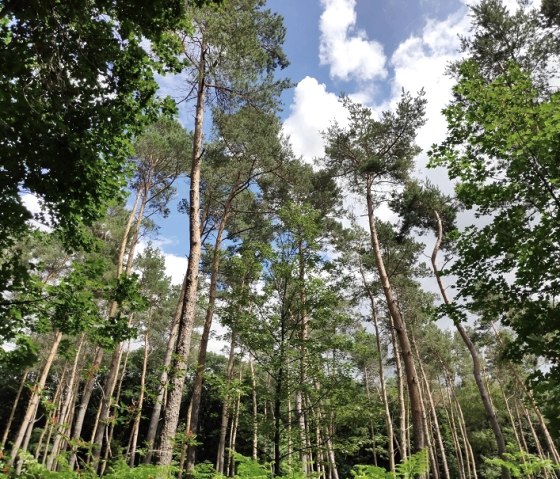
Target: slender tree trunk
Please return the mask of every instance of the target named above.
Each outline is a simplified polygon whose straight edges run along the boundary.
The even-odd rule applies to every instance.
[[[81,398],[73,428],[71,437],[73,444],[71,457],[69,463],[71,469],[74,468],[77,458],[77,443],[80,438],[86,413],[93,391],[95,385],[95,381],[104,355],[104,348],[98,347],[95,353],[95,357],[92,364],[87,373],[86,378],[86,382],[84,385]]]
[[[303,408],[303,393],[307,378],[307,368],[306,364],[307,358],[308,322],[308,317],[306,305],[307,301],[306,295],[305,278],[305,261],[303,240],[299,239],[298,246],[299,278],[301,318],[301,326],[300,337],[301,341],[300,350],[300,368],[299,375],[300,382],[296,391],[296,412],[299,426],[300,446],[300,460],[303,473],[305,477],[309,472],[309,461],[307,445],[306,424],[305,414]]]
[[[144,350],[141,376],[140,383],[140,390],[131,433],[131,443],[129,453],[129,463],[130,467],[134,467],[135,461],[136,451],[143,405],[144,401],[148,359],[148,351],[149,343],[148,339],[149,335],[147,329],[144,336]]]
[[[75,395],[75,384],[77,381],[78,367],[81,351],[85,338],[85,334],[82,332],[71,371],[70,378],[67,383],[66,392],[59,420],[59,428],[54,440],[50,455],[47,461],[47,468],[54,471],[53,466],[59,453],[61,444],[64,439],[65,438],[70,427],[68,420],[70,415],[71,405]]]
[[[8,438],[12,423],[16,413],[24,386],[29,373],[29,369],[25,369],[18,389],[10,413],[8,420],[5,427],[0,445],[0,451],[3,451]]]
[[[238,427],[239,423],[241,400],[241,393],[238,393],[237,396],[231,430],[229,449],[228,476],[233,477],[235,474],[235,453]],[[243,371],[242,363],[240,363],[239,368],[239,381],[241,384]]]
[[[41,374],[37,383],[34,387],[28,405],[27,409],[12,448],[8,464],[12,466],[20,450],[21,449],[26,450],[26,447],[21,448],[28,426],[30,428],[40,402],[42,392],[45,386],[50,370],[55,358],[62,336],[62,332],[58,331],[55,334],[53,343],[50,350]]]
[[[471,445],[468,436],[463,411],[460,403],[456,395],[454,385],[446,365],[442,364],[444,371],[445,377],[450,393],[450,403],[455,405],[457,412],[457,422],[459,431],[464,445],[467,472],[468,478],[473,477],[477,479],[476,463]]]
[[[466,468],[460,443],[457,431],[458,430],[455,419],[452,402],[450,396],[447,391],[447,386],[444,387],[440,382],[441,393],[444,401],[444,408],[449,426],[456,454],[459,475],[459,479],[466,479],[465,472]]]
[[[367,177],[366,196],[371,243],[380,280],[386,300],[389,311],[394,324],[400,347],[405,368],[412,417],[413,433],[413,443],[414,451],[419,451],[423,449],[425,444],[425,440],[423,430],[422,407],[419,388],[419,382],[416,372],[407,331],[396,301],[389,277],[386,271],[376,227],[376,221],[374,213],[374,204],[373,200],[371,178]]]
[[[62,403],[61,403],[64,387],[66,381],[67,367],[65,366],[53,398],[52,403],[54,407],[52,411],[48,414],[45,428],[48,432],[44,445],[44,451],[41,462],[43,466],[46,464],[49,453],[49,448],[52,436],[56,433],[60,423]],[[40,442],[35,455],[38,459],[41,455],[41,449],[42,445]]]
[[[496,442],[498,453],[505,458],[506,448],[505,440],[495,411],[491,403],[489,393],[484,383],[482,376],[482,370],[479,355],[477,350],[463,326],[460,322],[455,321],[455,325],[459,333],[471,356],[473,365],[473,373],[485,411],[488,420],[492,429]],[[443,238],[443,228],[441,219],[438,212],[434,211],[437,221],[437,236],[431,259],[432,267],[443,300],[446,305],[450,305],[451,303],[437,266],[437,257]],[[510,475],[509,471],[505,466],[502,470],[503,479],[509,479]]]
[[[118,379],[118,373],[122,356],[122,348],[119,344],[113,352],[110,365],[103,390],[98,416],[96,423],[95,433],[92,442],[93,446],[93,466],[96,470],[101,456],[102,447],[112,403],[113,395]]]
[[[222,407],[220,432],[216,463],[216,471],[219,475],[224,473],[224,466],[225,446],[229,417],[229,405],[230,397],[225,397]],[[227,376],[226,378],[228,385],[233,378],[233,373],[235,354],[235,340],[236,340],[234,331],[231,332],[231,341],[227,367]]]
[[[529,402],[537,418],[538,422],[546,441],[548,449],[552,457],[551,458],[555,464],[560,464],[560,455],[556,447],[545,420],[533,396],[532,391],[528,388],[515,367],[511,367],[508,371],[512,373],[515,380],[525,397]],[[492,322],[492,326],[495,336],[502,347],[506,346],[499,332]]]
[[[256,461],[257,460],[258,446],[258,406],[257,399],[256,380],[254,366],[252,357],[249,360],[249,364],[251,376],[252,392],[252,459]]]
[[[193,138],[193,150],[190,180],[189,215],[190,247],[186,278],[186,285],[181,317],[179,325],[177,345],[173,362],[166,408],[164,412],[164,420],[162,428],[159,464],[164,465],[170,465],[172,460],[174,438],[178,423],[181,401],[184,385],[193,327],[198,287],[199,262],[201,253],[200,208],[200,177],[201,157],[203,152],[202,143],[205,94],[206,87],[205,82],[206,44],[203,35],[199,61],[199,72],[195,119],[195,126]]]
[[[124,379],[127,369],[130,352],[131,341],[128,340],[126,348],[126,353],[122,365],[119,369],[120,375],[117,383],[116,392],[111,402],[112,414],[109,415],[113,419],[105,429],[106,441],[106,446],[105,451],[101,465],[100,471],[102,476],[105,472],[108,458],[113,456],[111,447],[116,423],[119,413],[118,407],[120,400]]]
[[[179,297],[174,317],[171,323],[170,333],[165,354],[163,368],[160,375],[158,390],[151,416],[146,439],[146,446],[148,450],[144,461],[145,465],[151,463],[152,459],[155,439],[156,437],[166,390],[170,367],[176,346],[183,301],[186,285],[186,277],[185,275]]]
[[[429,383],[428,379],[421,361],[414,337],[412,335],[412,343],[415,350],[419,365],[422,380],[424,384],[427,398],[434,428],[435,430],[436,440],[440,451],[442,464],[444,472],[445,479],[451,479],[444,445],[436,409],[434,404],[432,392]]]
[[[400,450],[401,460],[405,460],[408,456],[408,452],[407,447],[408,443],[407,436],[407,410],[405,398],[405,392],[401,360],[401,355],[397,343],[394,325],[390,317],[389,320],[389,327],[391,334],[391,338],[393,349],[393,353],[395,361],[395,366],[397,379],[399,406],[399,418]]]
[[[208,344],[214,315],[217,292],[218,275],[220,266],[222,238],[229,212],[229,206],[232,198],[230,197],[226,203],[216,234],[216,238],[213,251],[208,298],[208,302],[204,324],[198,352],[198,358],[191,401],[190,430],[195,436],[198,432],[199,415],[206,362]],[[191,477],[194,469],[196,454],[196,450],[195,446],[188,446],[186,469],[188,477]]]
[[[281,398],[283,387],[283,379],[284,371],[282,365],[277,371],[274,406],[274,463],[273,472],[274,476],[282,476],[281,467]],[[283,353],[281,351],[281,358],[283,357]],[[281,360],[283,365],[283,360],[282,358]]]
[[[376,347],[378,355],[378,366],[381,396],[384,407],[384,411],[387,433],[388,455],[390,470],[393,474],[395,471],[395,462],[394,439],[393,425],[386,387],[383,360],[383,351],[382,351],[378,318],[377,313],[377,308],[375,303],[375,299],[369,286],[366,280],[362,264],[360,262],[360,270],[364,286],[366,289],[370,302],[371,314],[376,341]]]
[[[377,459],[376,446],[375,429],[373,419],[370,419],[370,431],[372,443],[373,462],[376,467],[378,463]],[[364,382],[367,400],[371,405],[371,393],[369,383],[369,376],[367,366],[364,366],[363,370]]]

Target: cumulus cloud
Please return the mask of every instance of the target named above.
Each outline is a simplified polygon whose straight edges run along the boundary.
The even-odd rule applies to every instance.
[[[347,121],[346,111],[334,93],[328,92],[325,85],[319,82],[314,78],[308,76],[299,82],[295,89],[293,102],[290,108],[290,115],[284,123],[283,128],[285,134],[289,136],[294,153],[310,163],[314,158],[324,156],[324,143],[320,132],[327,129],[335,120],[343,126]]]
[[[346,81],[352,79],[363,81],[368,81],[378,78],[383,79],[388,75],[385,66],[386,59],[381,43],[369,39],[365,31],[356,28],[356,21],[355,0],[321,0],[324,10],[320,19],[320,29],[321,35],[319,56],[321,64],[329,65],[331,77]]]
[[[449,63],[459,58],[459,35],[468,34],[469,20],[466,13],[462,12],[451,16],[442,21],[428,20],[423,29],[421,35],[410,37],[399,45],[391,58],[391,64],[394,69],[394,75],[392,87],[393,95],[393,102],[397,101],[402,89],[415,93],[424,88],[427,101],[427,123],[419,133],[418,142],[423,149],[428,149],[430,145],[443,139],[446,131],[446,124],[441,111],[451,98],[451,91],[454,81],[446,73],[446,69]]]

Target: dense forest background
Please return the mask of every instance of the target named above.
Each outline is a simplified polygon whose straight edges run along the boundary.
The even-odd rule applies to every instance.
[[[292,84],[282,73],[289,61],[282,48],[285,32],[282,17],[267,8],[265,0],[182,1],[100,0],[0,0],[0,289],[0,477],[236,477],[395,478],[555,478],[559,477],[560,402],[560,95],[558,91],[560,4],[555,0],[510,11],[498,0],[483,0],[471,7],[472,32],[462,40],[461,59],[449,65],[447,74],[454,80],[453,99],[444,110],[448,136],[429,150],[429,167],[448,172],[456,192],[450,197],[415,172],[416,135],[427,119],[425,93],[404,91],[395,107],[378,113],[345,95],[339,99],[349,118],[322,131],[326,154],[312,165],[293,153],[279,118],[280,94]],[[180,185],[187,185],[188,197],[178,199],[190,255],[182,285],[172,285],[158,242],[158,222],[171,212]],[[176,101],[159,95],[156,77],[181,73],[193,128],[187,131],[178,120]],[[226,354],[209,351],[212,327],[218,321],[225,332]],[[350,195],[366,213],[359,218],[346,208]],[[28,197],[34,198],[40,208],[29,208]]]

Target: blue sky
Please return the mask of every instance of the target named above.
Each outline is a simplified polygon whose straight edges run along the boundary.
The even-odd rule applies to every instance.
[[[394,105],[402,88],[414,92],[425,89],[428,102],[427,113],[428,121],[419,134],[418,143],[425,150],[445,136],[445,123],[440,112],[450,98],[452,80],[445,75],[446,64],[458,57],[459,35],[467,35],[469,29],[468,8],[463,0],[268,0],[267,7],[283,16],[287,32],[284,48],[291,65],[281,73],[291,79],[295,86],[284,93],[282,117],[285,135],[289,135],[294,152],[309,162],[323,154],[321,133],[335,119],[343,125],[345,121],[344,110],[337,99],[343,92],[369,106],[375,111],[382,111]],[[168,270],[178,282],[186,267],[188,218],[173,212],[169,218],[159,220],[161,238],[157,243],[166,254]],[[425,153],[418,157],[417,176],[426,176],[449,192],[451,188],[444,171],[425,171]],[[181,90],[180,78],[162,79],[162,91],[179,97]],[[182,107],[181,120],[189,126],[192,107]],[[360,202],[349,197],[346,204],[360,214]],[[186,196],[186,183],[179,185],[179,196]]]

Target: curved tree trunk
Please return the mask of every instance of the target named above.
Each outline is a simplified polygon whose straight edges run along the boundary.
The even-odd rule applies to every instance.
[[[482,369],[478,352],[466,331],[461,323],[455,322],[456,327],[471,356],[473,365],[473,374],[485,411],[488,420],[492,429],[496,443],[498,452],[503,458],[506,451],[506,443],[494,408],[491,403],[490,397],[482,376]],[[443,238],[443,227],[439,212],[435,211],[438,226],[436,242],[432,253],[431,262],[433,271],[443,300],[446,305],[451,304],[437,266],[437,257]],[[503,479],[509,479],[510,475],[509,470],[502,468]]]
[[[388,275],[386,271],[376,227],[376,222],[374,214],[374,205],[372,191],[371,179],[368,177],[366,189],[366,196],[371,243],[380,280],[386,300],[389,311],[394,324],[404,363],[411,409],[413,432],[413,446],[415,452],[424,449],[425,443],[423,421],[422,405],[420,393],[420,387],[415,367],[408,335],[403,319],[400,313]]]

